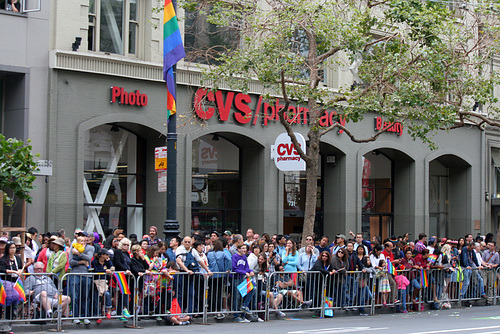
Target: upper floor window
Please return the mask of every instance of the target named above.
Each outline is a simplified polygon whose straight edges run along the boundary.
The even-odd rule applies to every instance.
[[[89,0],[89,8],[88,15],[89,19],[88,40],[88,50],[127,55],[137,55],[138,40],[140,17],[138,5],[138,0]]]
[[[219,27],[214,24],[209,22],[207,14],[201,11],[186,11],[185,18],[185,38],[184,45],[186,53],[186,61],[208,64],[218,64],[217,59],[220,54],[238,48],[240,35],[237,28],[227,27]]]
[[[41,0],[0,0],[0,9],[13,12],[19,13],[23,13],[39,11],[41,10]]]

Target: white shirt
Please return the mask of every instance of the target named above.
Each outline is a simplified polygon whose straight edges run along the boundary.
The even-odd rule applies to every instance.
[[[378,266],[379,266],[379,264],[380,260],[384,260],[386,259],[384,255],[385,254],[380,253],[380,257],[378,258],[377,258],[372,254],[370,255],[370,259],[372,267],[374,268]]]

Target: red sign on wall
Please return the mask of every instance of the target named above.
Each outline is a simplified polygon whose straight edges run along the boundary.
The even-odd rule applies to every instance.
[[[119,104],[127,105],[144,106],[148,105],[148,96],[145,94],[141,94],[139,90],[132,92],[126,92],[123,87],[111,86],[111,94],[110,103],[114,103],[118,101]]]

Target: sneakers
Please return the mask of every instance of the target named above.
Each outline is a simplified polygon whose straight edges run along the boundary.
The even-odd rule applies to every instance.
[[[106,317],[108,320],[111,319],[111,315],[112,314],[108,313],[107,312]]]
[[[120,317],[119,320],[123,322],[128,322],[127,318],[123,317]]]
[[[220,313],[216,315],[215,318],[217,320],[221,320],[225,318],[225,315],[221,313]]]
[[[97,319],[96,322],[96,324],[100,324],[102,321],[102,319]]]
[[[241,306],[241,310],[246,314],[248,315],[252,315],[252,313],[248,307],[246,306]]]
[[[90,325],[90,320],[88,319],[84,319],[84,324],[86,325]]]
[[[116,310],[112,309],[114,310],[111,310],[111,316],[116,316],[117,314]]]
[[[312,303],[312,300],[308,300],[310,301],[306,301],[302,303],[299,307],[302,309],[304,309],[310,307]]]
[[[78,325],[82,322],[78,319],[75,319],[74,318],[73,323]]]
[[[284,312],[277,310],[276,311],[276,315],[279,317],[286,317],[286,314]]]
[[[264,322],[264,320],[259,317],[257,319],[258,322]]]
[[[188,321],[183,321],[185,322],[180,322],[179,325],[188,325],[191,323]]]
[[[159,316],[157,318],[156,316],[156,321],[160,322],[163,321],[163,318]]]
[[[245,318],[237,317],[235,317],[234,320],[234,322],[239,323],[246,323],[251,322]]]
[[[122,313],[124,317],[128,318],[132,317],[128,311],[127,309],[123,309],[123,312]]]

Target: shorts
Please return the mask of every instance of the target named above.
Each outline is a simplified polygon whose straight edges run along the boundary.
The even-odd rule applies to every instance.
[[[48,300],[50,304],[53,308],[57,307],[58,303],[58,298],[47,297]],[[40,303],[40,294],[34,298],[34,300],[35,302]]]

